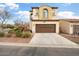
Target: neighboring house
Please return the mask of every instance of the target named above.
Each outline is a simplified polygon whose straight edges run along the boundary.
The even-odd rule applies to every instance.
[[[79,19],[62,19],[60,22],[60,29],[62,33],[75,34],[79,34]]]
[[[32,11],[30,11],[31,15],[30,13],[31,23],[31,28],[33,33],[60,33],[60,31],[64,33],[73,34],[79,32],[79,20],[75,19],[57,19],[56,15],[57,13],[56,12],[58,7],[52,7],[45,5],[44,6],[36,7],[32,7]]]

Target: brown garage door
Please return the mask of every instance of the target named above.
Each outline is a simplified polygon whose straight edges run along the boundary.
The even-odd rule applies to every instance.
[[[75,34],[79,33],[79,25],[73,25],[73,33]]]
[[[50,33],[54,32],[55,34],[56,30],[56,25],[54,24],[36,24],[36,32],[39,33]]]

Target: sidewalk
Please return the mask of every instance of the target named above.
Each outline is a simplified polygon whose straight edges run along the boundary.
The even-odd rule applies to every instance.
[[[56,45],[52,44],[52,45],[49,44],[45,45],[47,44],[43,45],[45,44],[41,45],[42,44],[38,45],[34,45],[25,43],[12,43],[4,42],[0,42],[0,45],[11,46],[20,46],[33,47],[50,47],[63,48],[79,48],[79,45],[58,45],[54,44]]]

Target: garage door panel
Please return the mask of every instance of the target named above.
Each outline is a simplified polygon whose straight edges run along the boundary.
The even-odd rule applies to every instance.
[[[50,33],[55,32],[56,28],[56,25],[54,24],[36,24],[36,32],[39,33]]]

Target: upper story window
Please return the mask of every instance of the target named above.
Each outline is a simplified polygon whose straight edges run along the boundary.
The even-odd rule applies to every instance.
[[[44,18],[48,18],[48,10],[46,9],[44,9]]]
[[[38,12],[37,13],[36,11],[35,16],[38,16]]]

